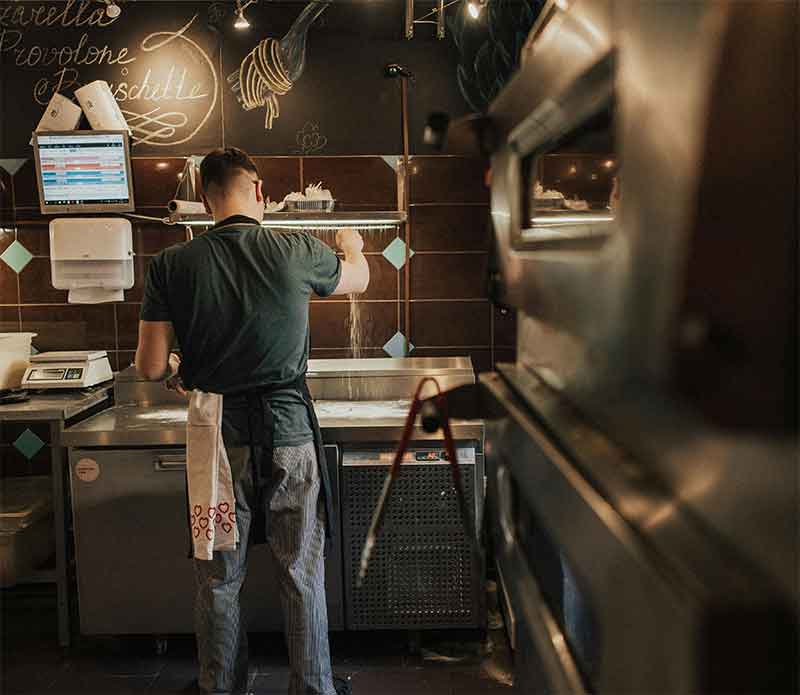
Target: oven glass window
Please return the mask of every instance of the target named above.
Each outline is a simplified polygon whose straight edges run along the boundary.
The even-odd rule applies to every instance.
[[[520,243],[524,246],[537,244],[601,242],[613,233],[615,219],[619,209],[621,167],[614,145],[613,124],[613,106],[609,107],[583,124],[579,129],[541,148],[522,160],[523,205]]]

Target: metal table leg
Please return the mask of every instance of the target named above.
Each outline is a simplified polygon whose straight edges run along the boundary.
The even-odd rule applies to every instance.
[[[65,476],[64,461],[64,451],[60,444],[61,422],[52,422],[50,426],[51,434],[51,461],[53,489],[54,530],[55,536],[58,627],[58,634],[59,644],[64,647],[69,646],[71,633],[70,627],[69,588],[67,557],[66,499],[64,480]]]

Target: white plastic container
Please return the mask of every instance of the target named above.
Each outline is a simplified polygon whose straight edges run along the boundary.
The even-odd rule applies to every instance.
[[[0,484],[0,587],[7,588],[22,580],[54,554],[55,547],[52,520],[52,483],[49,476],[30,476],[15,478],[4,478]]]
[[[16,389],[20,387],[24,373],[29,365],[31,349],[31,340],[38,334],[26,332],[17,332],[15,333],[0,333],[0,389]]]

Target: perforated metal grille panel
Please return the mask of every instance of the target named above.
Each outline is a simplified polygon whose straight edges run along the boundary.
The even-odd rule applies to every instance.
[[[364,585],[360,589],[356,585],[363,545],[389,466],[359,464],[343,467],[342,483],[343,495],[342,504],[346,585],[347,625],[349,629],[451,627],[477,625],[479,569],[474,564],[468,539],[463,529],[450,469],[447,465],[403,464],[387,508],[382,530],[372,556]],[[462,480],[473,518],[475,513],[474,485],[475,465],[460,465]]]

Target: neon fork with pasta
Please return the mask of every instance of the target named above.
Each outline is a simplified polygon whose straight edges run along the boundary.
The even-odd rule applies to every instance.
[[[265,129],[271,129],[274,121],[280,114],[278,98],[287,94],[304,70],[306,58],[306,42],[308,30],[313,23],[331,3],[331,0],[311,0],[298,16],[286,35],[280,40],[270,37],[261,40],[247,55],[242,61],[238,70],[228,75],[227,80],[238,100],[245,110],[251,110],[265,106]]]

